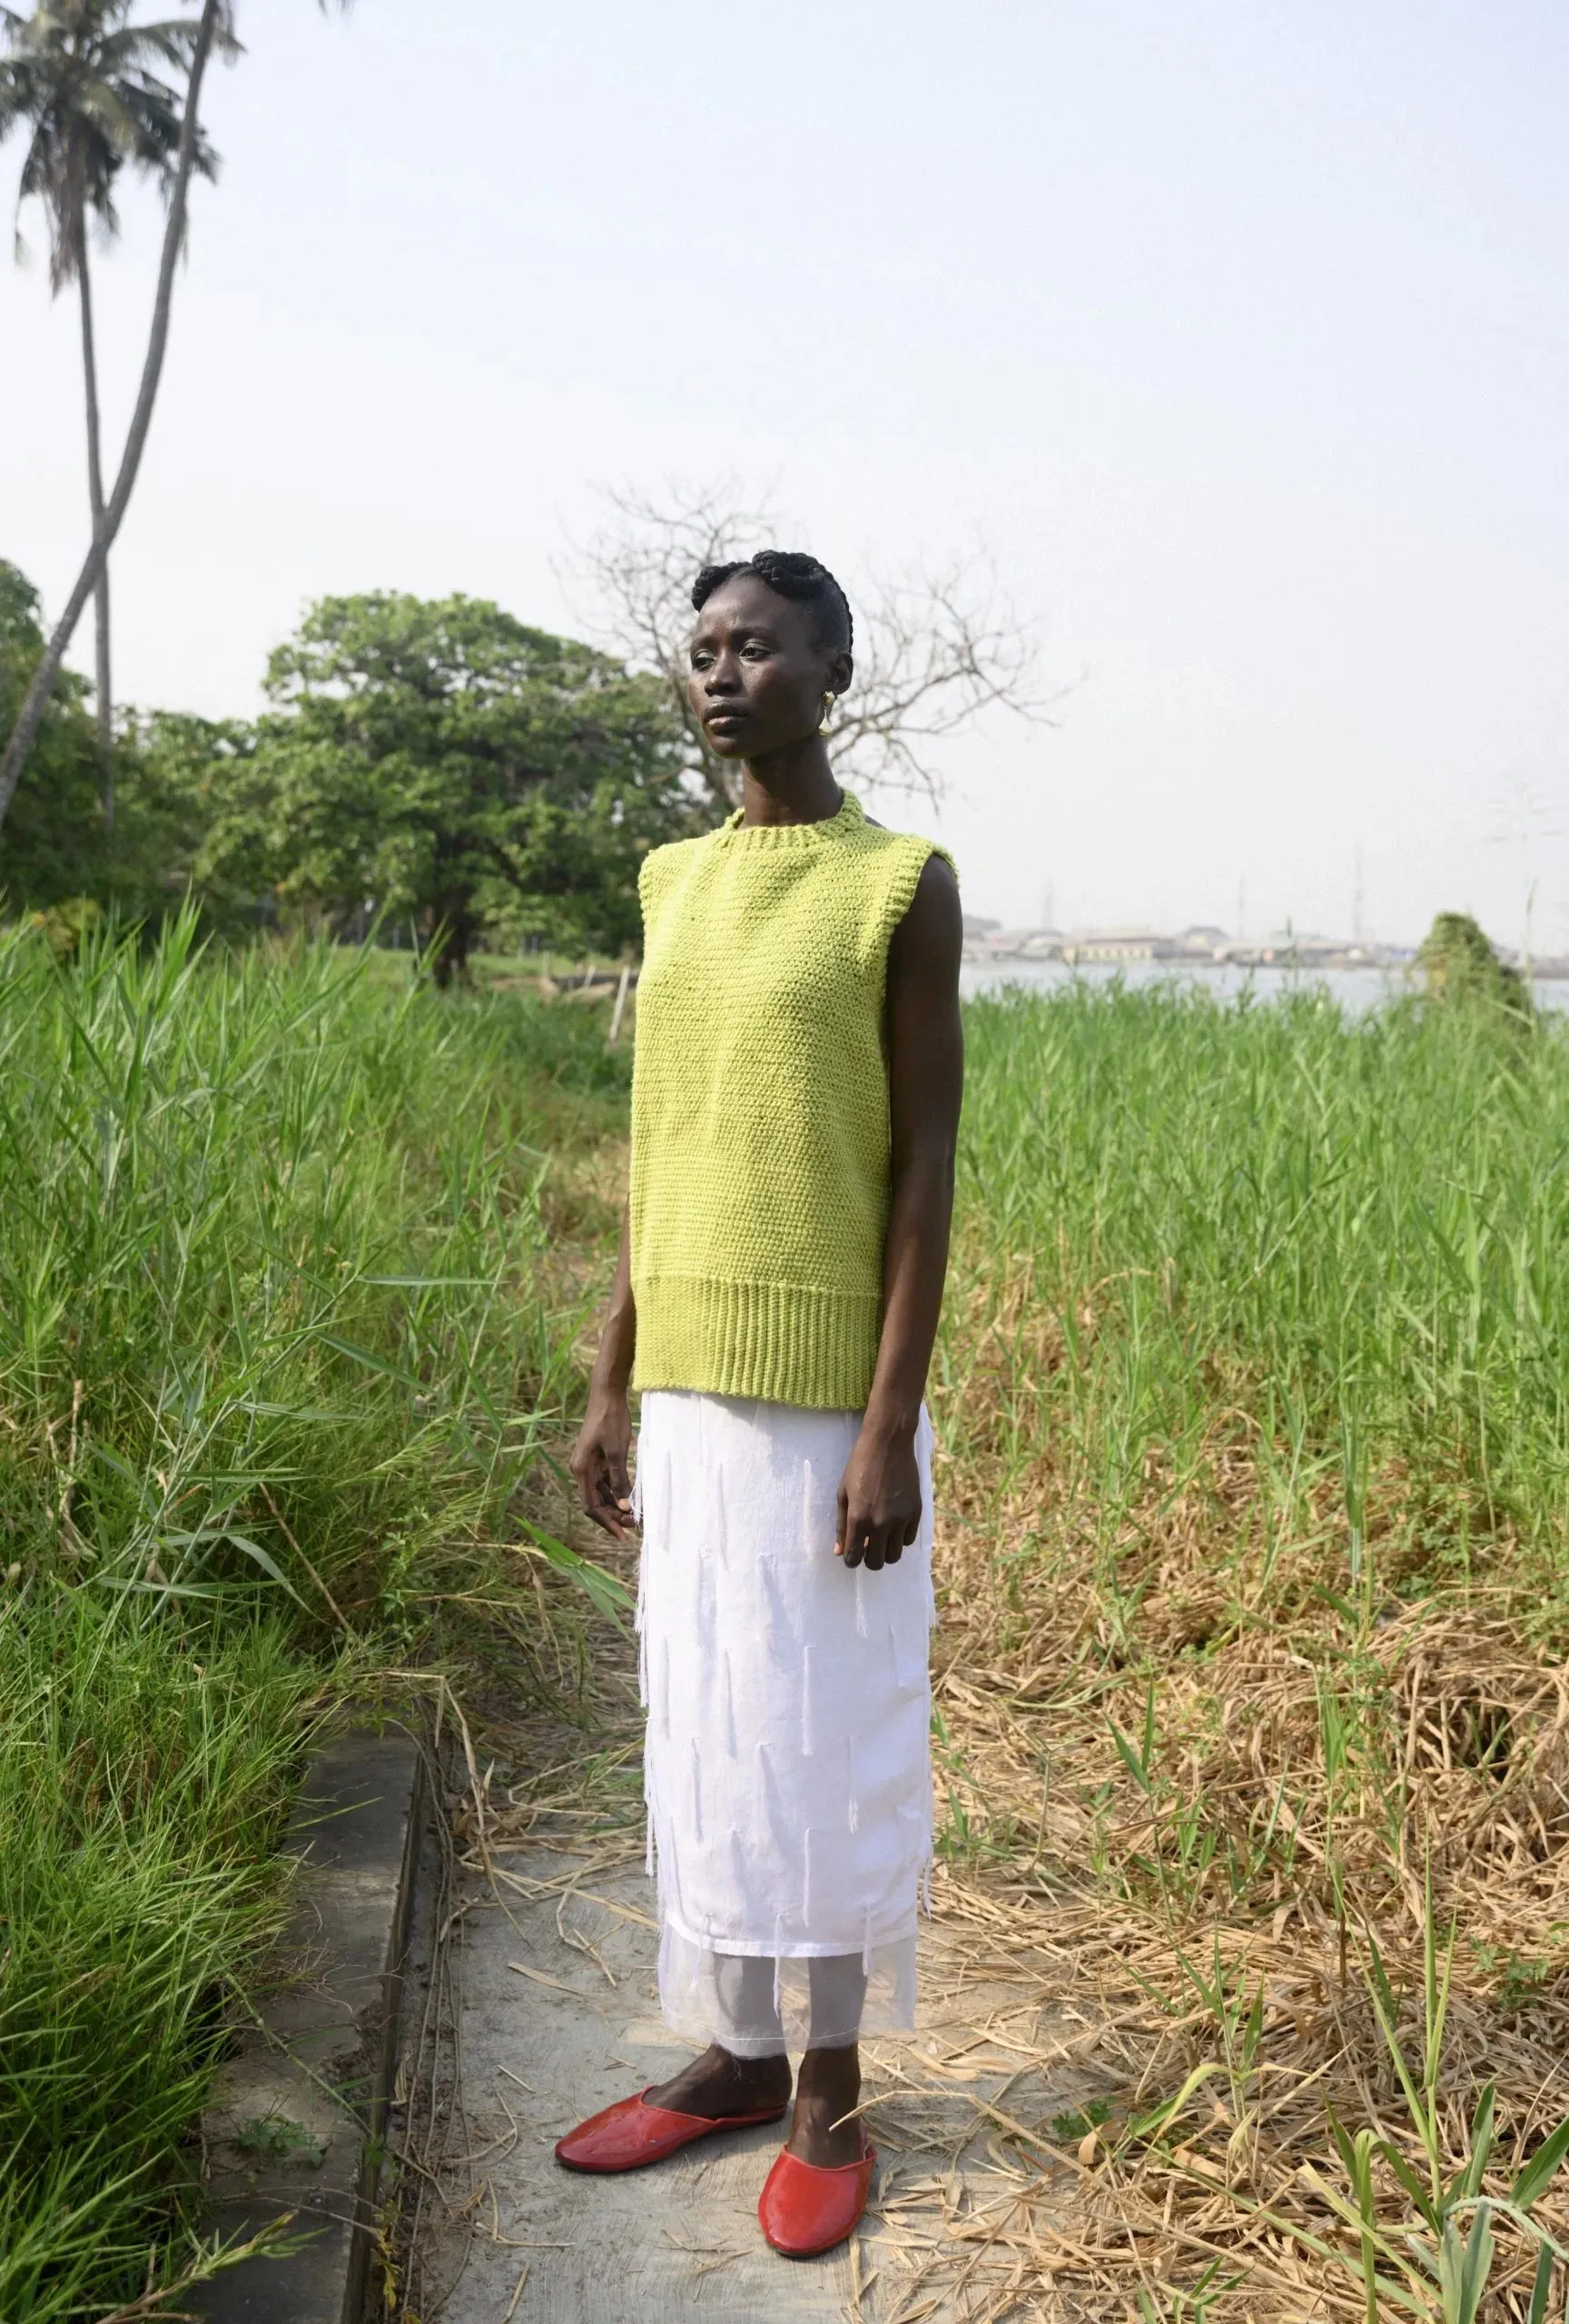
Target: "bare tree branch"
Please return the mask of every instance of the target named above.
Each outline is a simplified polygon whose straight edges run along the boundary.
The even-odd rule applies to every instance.
[[[584,618],[597,641],[630,666],[664,675],[690,746],[693,764],[716,803],[727,810],[735,803],[730,770],[712,753],[688,704],[685,682],[686,641],[693,617],[689,591],[701,566],[744,556],[778,531],[778,517],[766,502],[748,507],[734,478],[724,478],[708,488],[668,483],[662,497],[628,485],[601,487],[608,519],[588,540],[572,550],[567,577],[584,600]]]
[[[1035,691],[1037,651],[1033,635],[1003,597],[984,556],[954,561],[934,572],[863,581],[841,574],[855,615],[855,680],[834,716],[835,770],[857,784],[941,797],[944,781],[933,744],[993,706],[1033,721],[1047,721],[1051,701]],[[602,488],[608,518],[569,558],[566,577],[581,601],[581,615],[603,645],[631,665],[664,674],[690,741],[694,765],[718,804],[735,804],[736,774],[710,752],[686,700],[686,644],[692,624],[690,585],[702,565],[743,557],[767,545],[793,547],[797,530],[767,498],[751,501],[733,477],[703,487],[670,481],[658,495],[631,486]]]

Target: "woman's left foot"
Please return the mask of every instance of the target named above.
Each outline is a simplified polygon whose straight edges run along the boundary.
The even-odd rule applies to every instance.
[[[758,2219],[766,2241],[783,2256],[802,2259],[817,2256],[845,2241],[854,2230],[865,2211],[876,2153],[855,2124],[861,2145],[859,2159],[835,2167],[822,2167],[804,2162],[786,2146],[776,2158],[759,2198]]]

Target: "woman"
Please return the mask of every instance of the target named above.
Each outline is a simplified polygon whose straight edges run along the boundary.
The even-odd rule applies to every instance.
[[[786,2046],[804,2047],[789,2136],[763,2191],[758,2216],[774,2248],[797,2257],[842,2242],[862,2216],[874,2158],[859,2122],[859,2034],[912,2028],[918,1891],[929,1854],[930,1432],[923,1398],[945,1274],[962,1074],[959,895],[952,863],[927,842],[882,830],[835,782],[824,734],[853,674],[851,613],[838,584],[814,558],[766,551],[698,575],[688,694],[714,752],[743,765],[743,806],[719,832],[653,852],[640,879],[646,941],[639,991],[628,1223],[573,1467],[588,1516],[615,1535],[642,1521],[641,1638],[650,1856],[659,1875],[661,2003],[667,2024],[709,2045],[684,2073],[580,2124],[556,2150],[567,2168],[617,2171],[660,2160],[696,2138],[784,2116],[792,2089]],[[629,1482],[629,1385],[642,1392],[636,1512]]]

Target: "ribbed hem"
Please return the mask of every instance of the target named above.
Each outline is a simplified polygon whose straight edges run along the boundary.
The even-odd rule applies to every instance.
[[[669,1275],[635,1280],[636,1344],[634,1386],[644,1389],[686,1389],[821,1409],[860,1410],[869,1398],[881,1323],[881,1296],[848,1295],[801,1286]]]

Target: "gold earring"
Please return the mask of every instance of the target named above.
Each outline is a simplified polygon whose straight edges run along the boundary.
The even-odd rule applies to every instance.
[[[832,691],[824,693],[822,698],[823,707],[821,721],[818,731],[820,735],[826,737],[830,733],[830,718],[837,697]]]

